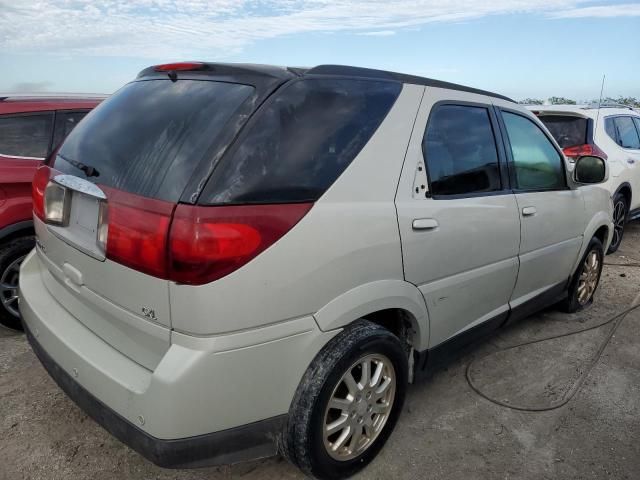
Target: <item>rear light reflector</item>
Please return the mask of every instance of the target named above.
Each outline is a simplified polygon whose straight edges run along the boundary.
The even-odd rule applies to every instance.
[[[114,261],[139,271],[161,278],[167,279],[167,242],[170,223],[175,204],[168,202],[148,198],[104,187],[103,188],[107,196],[107,205],[102,207],[99,215],[103,222],[98,227],[98,243],[106,244],[106,257]]]
[[[205,64],[201,62],[179,62],[175,63],[172,63],[157,65],[153,67],[155,71],[161,72],[180,71],[190,71],[201,70],[205,68]]]
[[[578,158],[582,156],[598,156],[607,159],[607,155],[597,145],[593,144],[584,144],[580,145],[570,146],[563,149],[563,153],[572,160],[576,160]]]
[[[175,212],[170,235],[169,258],[169,276],[171,280],[181,284],[199,285],[211,282],[225,276],[243,266],[278,240],[303,218],[313,204],[309,203],[291,204],[229,206],[202,207],[185,205],[178,205]]]

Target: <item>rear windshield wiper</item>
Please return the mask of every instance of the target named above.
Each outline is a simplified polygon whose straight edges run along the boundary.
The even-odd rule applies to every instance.
[[[67,158],[60,154],[58,154],[62,159],[71,165],[82,171],[87,177],[97,177],[100,175],[97,169],[93,167],[80,162],[75,161]]]

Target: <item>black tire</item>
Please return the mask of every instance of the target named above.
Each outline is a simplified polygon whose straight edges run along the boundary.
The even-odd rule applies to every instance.
[[[629,206],[628,205],[626,197],[620,193],[615,195],[613,202],[614,205],[613,216],[614,229],[612,241],[608,249],[607,254],[615,253],[619,248],[622,240],[627,219]]]
[[[339,479],[349,477],[368,465],[384,445],[395,426],[403,405],[407,386],[408,366],[406,353],[400,340],[388,330],[366,320],[359,320],[332,339],[315,358],[307,370],[295,394],[289,413],[289,418],[281,440],[281,449],[284,456],[308,475],[321,479]],[[395,396],[386,420],[378,434],[365,450],[354,458],[346,460],[338,460],[330,456],[324,442],[325,411],[334,391],[347,371],[354,372],[353,367],[358,360],[372,354],[385,356],[392,363],[396,379]]]
[[[602,243],[598,238],[594,237],[590,242],[577,270],[574,275],[569,286],[567,298],[560,304],[560,308],[567,313],[574,313],[590,305],[593,301],[593,295],[598,287],[604,259],[604,252]],[[580,294],[579,290],[581,282],[581,277],[587,268],[586,261],[594,253],[598,260],[597,272],[594,272],[595,286],[585,301],[580,301]]]
[[[19,330],[23,329],[19,313],[16,316],[17,308],[17,301],[13,300],[7,303],[9,299],[13,298],[14,290],[10,289],[2,288],[8,285],[17,286],[18,276],[16,269],[19,265],[24,257],[34,248],[35,240],[33,236],[15,238],[0,247],[0,324],[11,329]]]

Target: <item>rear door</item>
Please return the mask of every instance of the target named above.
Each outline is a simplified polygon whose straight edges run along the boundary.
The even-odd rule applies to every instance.
[[[64,189],[66,198],[64,220],[61,225],[46,224],[36,218],[39,253],[43,269],[43,278],[50,291],[73,316],[112,346],[147,368],[154,369],[169,345],[171,321],[167,279],[163,279],[162,265],[166,255],[166,237],[172,213],[186,185],[194,176],[201,161],[213,156],[228,124],[236,128],[238,116],[255,89],[251,86],[202,80],[164,79],[131,82],[97,107],[73,129],[49,165],[53,170],[53,181]],[[106,258],[105,249],[116,252]]]
[[[556,289],[561,290],[566,284],[580,249],[585,225],[584,203],[580,190],[573,190],[568,187],[563,156],[543,129],[528,115],[520,111],[501,108],[500,113],[509,160],[509,170],[521,221],[520,265],[517,282],[511,300],[511,307],[516,308],[541,295],[553,293]]]
[[[475,326],[494,319],[497,323],[505,318],[509,308],[508,303],[516,281],[520,238],[519,216],[515,198],[508,186],[505,161],[497,123],[490,101],[487,97],[428,88],[413,133],[403,171],[403,177],[396,199],[406,280],[418,286],[426,301],[430,319],[430,346],[435,346]]]

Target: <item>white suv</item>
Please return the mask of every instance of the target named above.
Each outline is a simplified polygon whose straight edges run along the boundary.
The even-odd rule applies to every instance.
[[[581,155],[597,155],[606,159],[609,164],[610,177],[604,186],[610,192],[614,205],[613,219],[615,227],[609,253],[613,253],[620,247],[626,222],[640,217],[640,113],[631,108],[620,105],[586,106],[564,105],[536,106],[529,107],[547,127],[562,148],[566,156],[573,161]]]
[[[21,265],[20,306],[29,339],[37,355],[61,388],[108,431],[152,461],[168,468],[228,463],[281,453],[309,474],[322,478],[343,478],[363,468],[385,444],[401,411],[407,385],[464,343],[560,299],[569,312],[591,303],[612,231],[610,198],[603,188],[578,184],[602,182],[607,174],[603,159],[582,156],[569,176],[560,149],[534,115],[508,99],[492,93],[418,77],[352,67],[322,66],[307,70],[247,65],[184,63],[150,67],[89,114],[36,174],[33,187],[37,247]]]

